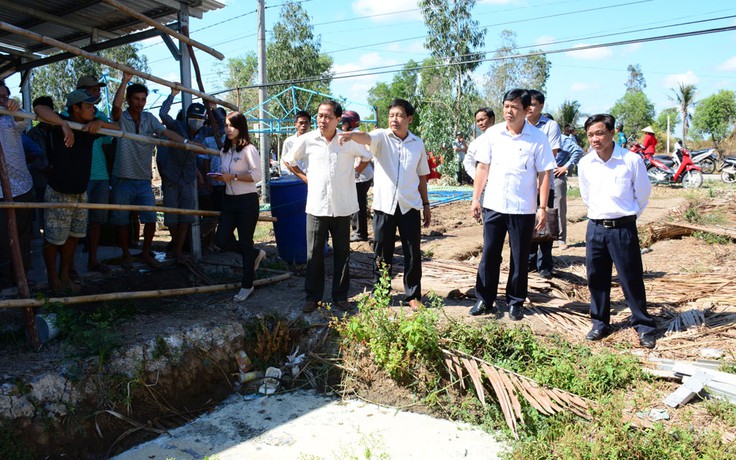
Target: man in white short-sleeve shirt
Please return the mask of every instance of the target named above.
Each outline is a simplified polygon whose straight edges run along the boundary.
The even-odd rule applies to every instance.
[[[372,156],[363,146],[353,142],[339,143],[337,126],[341,118],[342,108],[339,103],[330,100],[320,103],[317,114],[317,129],[300,136],[284,158],[284,162],[300,177],[305,174],[308,189],[306,206],[307,222],[307,266],[305,284],[306,301],[302,311],[309,313],[315,310],[322,299],[325,279],[324,260],[324,248],[328,234],[332,235],[334,254],[334,267],[332,289],[333,304],[343,310],[350,310],[350,305],[347,300],[349,285],[350,225],[352,214],[359,210],[355,182],[354,165],[356,157],[369,162]],[[300,169],[299,162],[306,160],[310,166],[306,174]]]
[[[499,281],[502,248],[508,231],[511,251],[511,261],[506,289],[506,299],[511,320],[523,319],[522,305],[527,295],[528,282],[527,261],[536,216],[538,220],[536,228],[543,228],[546,218],[546,206],[537,206],[537,189],[540,196],[540,203],[546,203],[549,191],[549,171],[555,168],[554,158],[546,135],[528,123],[525,118],[531,99],[528,90],[514,89],[504,94],[503,111],[505,122],[488,129],[481,137],[485,139],[483,148],[479,149],[476,157],[477,165],[471,213],[477,220],[482,216],[484,228],[484,241],[482,257],[479,265],[475,290],[478,300],[468,314],[475,316],[490,312],[494,309]],[[479,200],[485,185],[485,191],[482,206]]]
[[[386,264],[390,276],[392,265],[396,234],[398,228],[404,255],[404,279],[405,299],[413,310],[419,309],[421,297],[421,255],[420,246],[422,219],[419,212],[423,209],[423,224],[427,228],[432,218],[428,200],[426,176],[430,173],[425,147],[421,139],[408,130],[413,119],[414,108],[408,101],[394,98],[389,107],[389,129],[376,129],[370,133],[346,132],[340,134],[340,142],[352,140],[369,146],[375,158],[373,203],[374,215],[374,283],[379,281],[382,265]]]

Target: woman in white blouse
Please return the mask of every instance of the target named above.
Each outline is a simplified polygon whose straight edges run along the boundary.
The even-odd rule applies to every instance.
[[[256,184],[262,177],[261,161],[258,151],[250,140],[246,117],[238,112],[231,112],[226,118],[225,127],[226,137],[221,154],[221,172],[211,174],[226,186],[226,192],[215,238],[215,244],[222,249],[241,253],[243,258],[243,274],[240,292],[234,296],[234,301],[245,301],[253,291],[253,282],[255,270],[266,255],[263,250],[256,250],[252,241],[259,214],[259,202]],[[239,241],[236,241],[233,231],[238,230]]]

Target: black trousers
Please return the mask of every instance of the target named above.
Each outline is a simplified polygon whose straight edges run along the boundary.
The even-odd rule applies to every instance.
[[[351,218],[351,228],[353,233],[363,239],[368,239],[368,226],[367,222],[368,212],[368,192],[372,184],[372,180],[364,182],[356,183],[357,195],[359,207],[359,211],[353,214]]]
[[[476,297],[490,307],[495,302],[497,295],[503,245],[508,232],[511,257],[509,272],[506,287],[506,301],[509,306],[515,305],[520,307],[524,303],[528,290],[528,277],[527,262],[535,218],[535,214],[504,214],[488,209],[482,209],[484,241],[481,260],[479,264],[476,283]]]
[[[215,236],[215,244],[223,250],[242,254],[243,273],[241,287],[247,289],[253,287],[254,271],[254,263],[259,251],[254,248],[253,237],[259,215],[259,201],[257,193],[248,193],[239,195],[224,195],[223,206]],[[238,240],[235,239],[234,232],[236,228],[238,232]]]
[[[318,302],[322,300],[325,281],[325,271],[324,256],[328,233],[332,237],[334,266],[332,289],[332,300],[335,302],[347,300],[350,280],[349,275],[350,233],[350,216],[331,217],[327,216],[314,216],[307,213],[306,218],[307,262],[305,285],[306,301]]]
[[[621,227],[607,228],[589,220],[586,235],[586,264],[588,283],[591,296],[590,312],[594,328],[610,327],[610,295],[612,276],[612,266],[615,265],[627,305],[632,313],[632,324],[639,334],[651,332],[655,329],[655,322],[646,310],[646,296],[643,278],[643,268],[639,244],[638,234],[635,222]]]
[[[537,243],[531,243],[529,254],[529,271],[536,269],[539,271],[545,270],[552,272],[554,264],[552,253],[553,245],[553,241],[548,241]],[[550,189],[547,204],[548,207],[553,207],[555,197],[554,190]]]
[[[8,217],[6,209],[0,209],[0,285],[5,284],[10,284],[15,285],[17,282],[14,269],[11,260],[10,243],[8,224]],[[16,223],[23,266],[25,271],[28,272],[31,262],[31,252],[32,226],[34,213],[34,209],[27,209],[15,208]],[[35,202],[33,188],[27,192],[18,196],[13,197],[13,201],[18,202]],[[0,198],[0,202],[7,201],[3,198]]]
[[[404,280],[405,300],[421,299],[421,252],[420,248],[421,234],[421,220],[420,211],[416,209],[409,210],[406,214],[402,214],[398,205],[394,215],[375,210],[374,217],[374,284],[380,279],[380,267],[384,262],[388,267],[389,275],[392,275],[393,254],[396,240],[396,230],[398,229],[404,257]]]

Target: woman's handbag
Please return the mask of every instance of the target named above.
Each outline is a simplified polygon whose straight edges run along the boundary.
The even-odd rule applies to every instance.
[[[546,219],[545,226],[540,230],[534,230],[531,242],[550,242],[556,240],[559,233],[558,214],[558,209],[554,208],[548,208],[545,210],[546,214]],[[535,228],[537,224],[537,220],[535,217]]]

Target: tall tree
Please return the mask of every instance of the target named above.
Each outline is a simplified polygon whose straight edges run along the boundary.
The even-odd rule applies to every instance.
[[[643,92],[644,88],[646,88],[646,81],[644,77],[643,73],[639,64],[630,65],[627,68],[629,75],[627,82],[625,84],[627,92]]]
[[[580,112],[580,103],[576,100],[564,100],[557,111],[555,120],[563,127],[569,125],[573,127],[577,127],[578,120],[582,115]]]
[[[536,89],[544,93],[546,92],[546,84],[550,74],[551,63],[544,54],[532,56],[521,56],[517,50],[516,33],[510,30],[503,30],[500,35],[500,44],[493,57],[498,58],[490,63],[490,70],[486,73],[485,98],[489,105],[498,112],[501,107],[503,96],[509,89],[522,88]]]
[[[421,0],[417,3],[421,9],[428,32],[425,45],[430,51],[431,56],[441,63],[446,65],[447,76],[451,79],[454,98],[455,113],[453,118],[455,130],[459,127],[464,94],[473,91],[472,73],[479,65],[485,53],[476,50],[483,48],[486,30],[478,28],[478,22],[472,19],[472,10],[475,5],[475,0]]]
[[[673,95],[669,98],[676,102],[681,115],[682,115],[682,143],[685,144],[687,134],[692,117],[689,111],[695,102],[695,96],[697,92],[696,86],[693,84],[687,84],[680,82],[678,89],[672,89]]]
[[[274,24],[271,34],[271,40],[267,45],[268,79],[273,82],[289,82],[294,81],[296,85],[308,89],[325,93],[329,93],[332,75],[330,71],[333,61],[331,57],[320,52],[321,48],[321,40],[319,36],[315,36],[309,15],[301,6],[301,2],[287,1],[282,7],[279,21]],[[296,92],[296,103],[299,109],[304,109],[315,112],[321,98],[310,98],[309,94]],[[276,94],[288,88],[291,83],[274,86],[269,88],[269,94]],[[292,95],[287,93],[280,97],[282,103],[288,109],[292,108]],[[308,79],[314,81],[298,81]]]
[[[670,135],[674,135],[675,128],[677,124],[681,122],[680,115],[678,109],[673,107],[670,107],[663,110],[659,113],[655,122],[655,126],[658,132],[662,132],[667,133],[668,131]],[[668,129],[668,118],[669,120],[669,132]]]
[[[33,70],[31,80],[31,90],[33,98],[45,95],[52,96],[57,109],[61,109],[65,103],[67,94],[76,88],[77,79],[82,76],[93,76],[99,79],[105,74],[114,79],[120,80],[123,72],[81,57],[71,59],[57,62]],[[146,73],[150,73],[146,57],[138,54],[140,46],[135,44],[130,44],[104,50],[99,53],[102,57],[121,63]],[[109,98],[110,105],[117,89],[117,85],[113,88],[108,85]],[[134,81],[143,82],[139,78],[135,77]],[[103,97],[107,95],[103,91]]]
[[[641,129],[653,123],[655,114],[655,110],[654,105],[643,92],[637,91],[627,91],[621,99],[619,99],[611,109],[610,113],[617,119],[617,124],[622,122],[627,133],[639,136]]]
[[[258,83],[257,72],[258,65],[255,51],[251,51],[242,57],[229,58],[221,69],[217,74],[220,82],[224,82],[225,88],[236,88],[236,90],[227,93],[223,96],[226,101],[233,103],[238,106],[241,110],[246,110],[258,104],[258,89],[252,86]]]
[[[414,60],[409,60],[401,71],[394,76],[390,84],[381,81],[368,90],[367,102],[375,108],[378,126],[384,128],[388,127],[387,117],[388,113],[388,107],[392,99],[396,97],[402,98],[408,100],[415,105],[417,104],[418,80],[419,74],[418,65]],[[420,118],[420,114],[416,114],[409,130],[415,131]]]
[[[736,92],[729,90],[720,90],[719,92],[703,99],[697,104],[693,118],[692,126],[694,131],[698,134],[704,137],[710,137],[716,148],[719,148],[719,143],[734,132],[734,126],[736,123]]]

